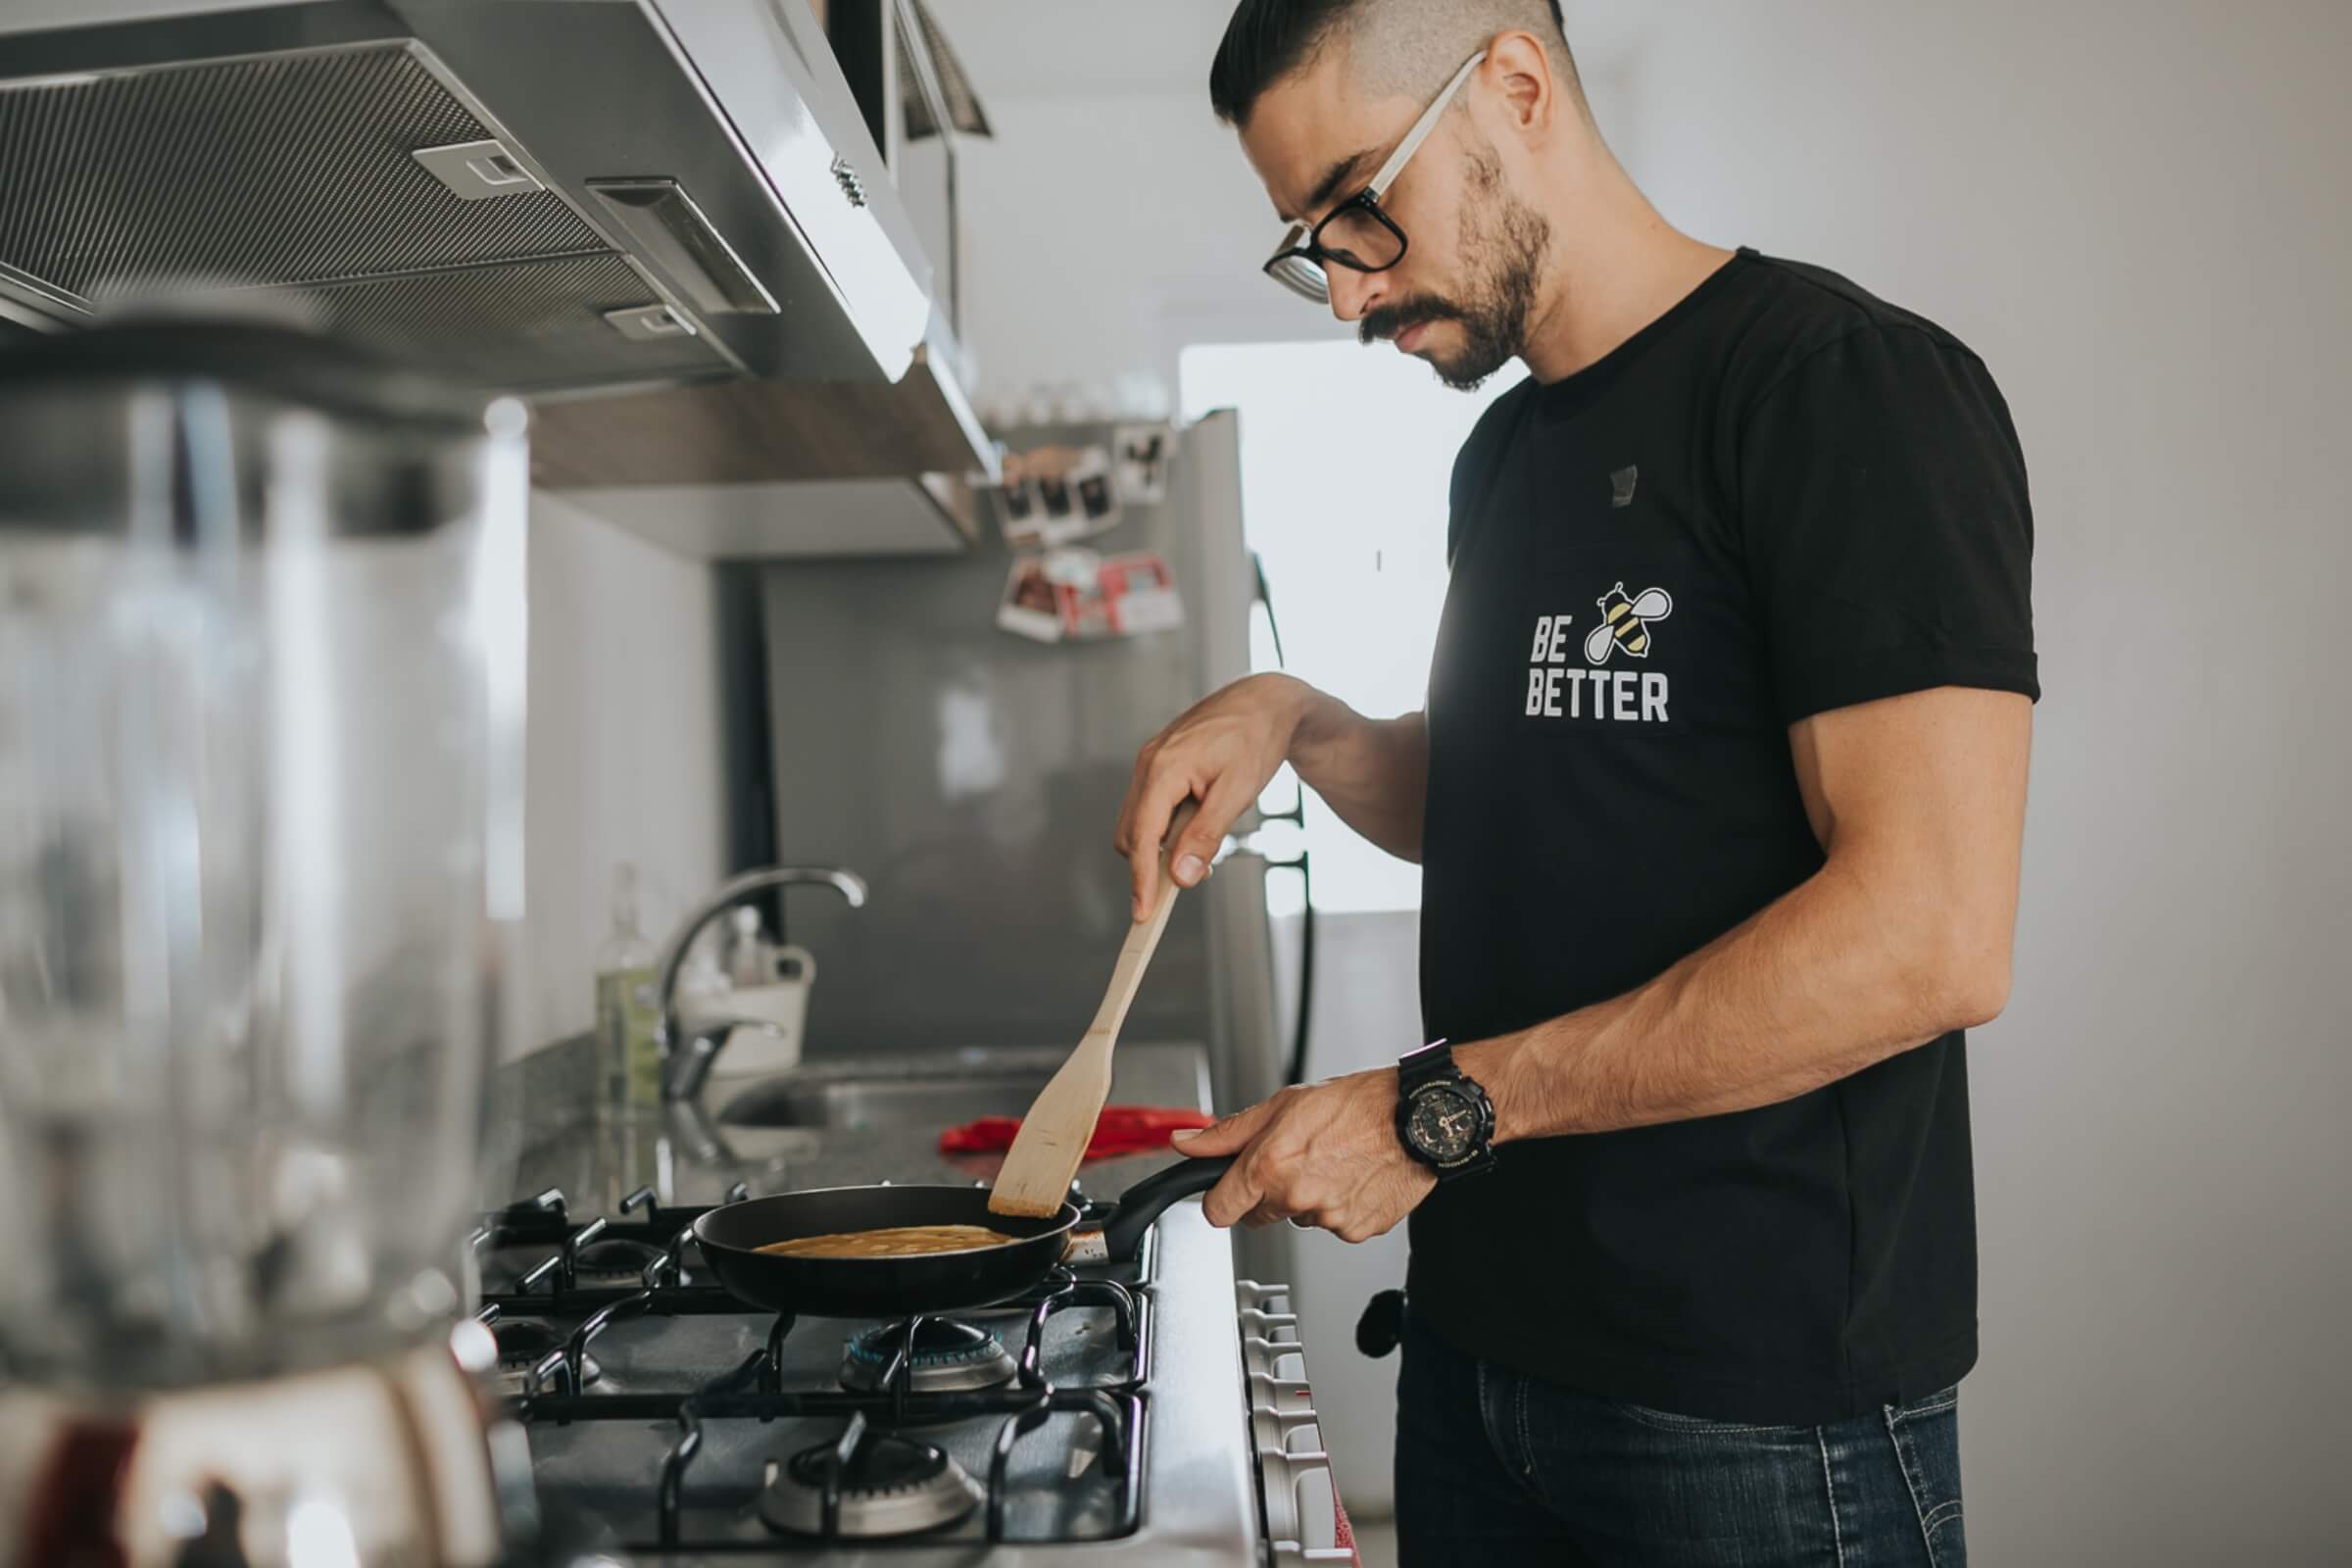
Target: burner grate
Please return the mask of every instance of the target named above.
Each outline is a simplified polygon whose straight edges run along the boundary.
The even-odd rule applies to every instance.
[[[552,1191],[484,1218],[472,1237],[477,1254],[512,1248],[552,1249],[507,1291],[485,1295],[477,1316],[514,1334],[518,1319],[561,1321],[569,1333],[546,1332],[545,1351],[521,1376],[510,1407],[521,1423],[670,1423],[677,1433],[654,1475],[656,1540],[634,1544],[645,1549],[737,1550],[741,1542],[684,1540],[682,1499],[687,1476],[704,1447],[706,1423],[828,1418],[844,1422],[840,1439],[795,1457],[804,1481],[815,1476],[814,1493],[761,1504],[770,1527],[824,1541],[854,1540],[880,1547],[899,1538],[870,1533],[876,1516],[928,1521],[908,1528],[936,1532],[966,1516],[971,1507],[952,1508],[957,1488],[971,1487],[991,1544],[1006,1542],[1010,1462],[1018,1445],[1059,1413],[1083,1417],[1098,1430],[1103,1478],[1116,1490],[1115,1537],[1133,1534],[1140,1520],[1145,1394],[1151,1362],[1149,1296],[1117,1281],[1057,1268],[1029,1292],[985,1309],[989,1314],[1021,1313],[1000,1338],[945,1318],[920,1317],[872,1329],[852,1342],[853,1360],[878,1360],[867,1386],[787,1392],[781,1388],[785,1343],[797,1324],[793,1313],[776,1315],[760,1348],[722,1375],[700,1382],[682,1371],[675,1390],[597,1389],[589,1344],[616,1323],[638,1318],[760,1314],[718,1287],[690,1284],[691,1225],[705,1208],[659,1206],[648,1189],[624,1200],[621,1219],[571,1220],[563,1194]],[[866,1511],[853,1501],[845,1524],[840,1477],[862,1440],[922,1448],[906,1431],[990,1420],[997,1423],[985,1480],[931,1478],[921,1503]],[[1054,1317],[1080,1307],[1109,1311],[1119,1351],[1117,1376],[1085,1386],[1055,1386],[1044,1370],[1049,1328]],[[977,1359],[974,1338],[1011,1361],[1011,1376],[991,1386],[931,1391],[915,1375],[927,1349],[950,1338]],[[645,1260],[633,1281],[613,1286],[595,1282],[619,1257]],[[1139,1276],[1149,1278],[1149,1250]]]

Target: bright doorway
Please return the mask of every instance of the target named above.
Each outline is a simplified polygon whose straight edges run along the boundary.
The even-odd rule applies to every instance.
[[[1526,374],[1516,364],[1472,394],[1457,393],[1437,382],[1425,366],[1385,347],[1326,342],[1196,345],[1180,358],[1181,401],[1187,419],[1226,407],[1239,412],[1246,536],[1263,563],[1287,662],[1279,665],[1262,622],[1252,650],[1255,669],[1283,668],[1371,716],[1390,716],[1421,708],[1446,578],[1445,556],[1449,479],[1455,454],[1484,408]],[[1317,801],[1307,810],[1305,846],[1313,859],[1315,906],[1329,911],[1418,910],[1419,867],[1396,860],[1353,834]],[[1289,804],[1294,786],[1287,768],[1268,791],[1267,804]],[[1295,896],[1295,878],[1270,882],[1275,899]]]

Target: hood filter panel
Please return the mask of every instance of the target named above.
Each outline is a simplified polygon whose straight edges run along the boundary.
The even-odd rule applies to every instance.
[[[597,232],[554,192],[541,190],[493,201],[463,201],[413,157],[416,150],[482,140],[492,134],[419,60],[412,43],[379,44],[155,68],[49,83],[0,82],[0,261],[90,307],[164,283],[214,287],[321,283],[386,273],[609,250]]]
[[[294,298],[328,330],[429,367],[466,384],[526,392],[726,372],[731,363],[703,337],[687,333],[633,340],[615,331],[607,313],[647,306],[654,292],[623,257],[608,253],[503,264],[402,277],[381,278],[267,292]]]

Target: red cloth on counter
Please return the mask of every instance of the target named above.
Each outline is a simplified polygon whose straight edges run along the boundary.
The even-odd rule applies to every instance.
[[[1216,1118],[1191,1108],[1113,1105],[1102,1110],[1084,1157],[1090,1159],[1168,1150],[1169,1136],[1174,1130],[1206,1127]],[[1019,1118],[990,1116],[949,1129],[941,1135],[939,1147],[943,1153],[992,1152],[1008,1151],[1020,1125]]]

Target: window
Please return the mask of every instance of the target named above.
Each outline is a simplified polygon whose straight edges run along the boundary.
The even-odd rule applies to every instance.
[[[1283,668],[1371,716],[1390,716],[1420,708],[1445,589],[1447,492],[1453,457],[1483,409],[1526,373],[1516,365],[1471,395],[1439,384],[1425,366],[1387,348],[1328,342],[1193,346],[1180,356],[1181,400],[1187,419],[1226,407],[1239,413],[1246,537],[1262,561],[1288,662],[1278,666],[1262,624],[1253,651],[1254,668]],[[1316,905],[1330,910],[1415,909],[1419,902],[1419,870],[1362,841],[1310,796],[1305,844],[1313,858]],[[1266,795],[1268,805],[1288,805],[1293,785],[1287,768]],[[1295,877],[1271,881],[1276,898],[1296,899]]]

